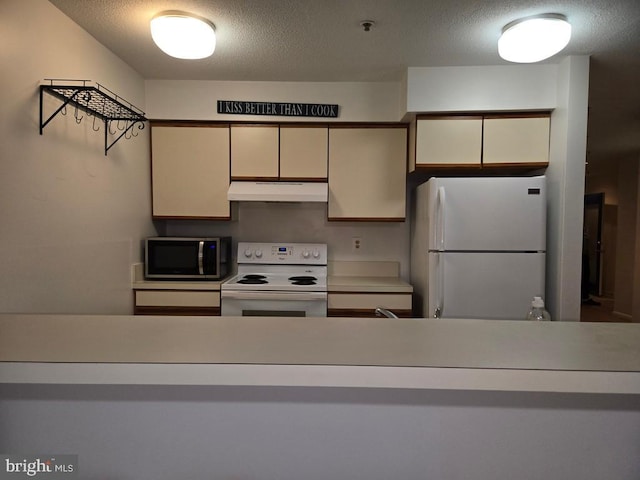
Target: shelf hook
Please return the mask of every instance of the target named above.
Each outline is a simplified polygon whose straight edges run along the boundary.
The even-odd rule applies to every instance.
[[[100,129],[99,124],[97,128],[96,127],[96,115],[93,115],[93,123],[92,127],[93,131],[99,131]]]
[[[80,124],[84,117],[85,116],[82,116],[78,117],[78,107],[76,104],[74,114],[75,120],[77,124]]]
[[[135,126],[136,122],[138,125],[138,130],[142,130],[144,127],[144,123],[142,122],[137,121],[132,124],[132,127]],[[140,134],[138,133],[134,133],[135,129],[136,128],[132,128],[132,136],[134,137],[136,137]]]
[[[122,116],[123,116],[123,112],[121,108],[119,108],[118,111],[118,116],[121,118],[118,118],[117,125],[117,129],[121,131],[125,130],[127,126],[125,121],[124,125],[121,126]]]

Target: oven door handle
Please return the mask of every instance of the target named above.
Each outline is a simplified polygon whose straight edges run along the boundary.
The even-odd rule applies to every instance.
[[[291,301],[325,301],[327,297],[327,294],[323,292],[297,292],[293,293],[285,292],[276,292],[272,291],[266,292],[225,291],[221,291],[221,297],[228,299],[251,300],[270,300],[274,301],[278,300]]]

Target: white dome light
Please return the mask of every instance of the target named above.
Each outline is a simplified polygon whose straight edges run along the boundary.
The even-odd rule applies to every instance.
[[[211,56],[215,50],[216,40],[214,26],[210,21],[192,14],[176,11],[165,11],[153,17],[150,24],[152,38],[158,47],[167,54],[173,57],[183,59],[199,59]]]
[[[563,15],[557,14],[545,14],[517,20],[506,25],[498,42],[498,50],[500,57],[508,61],[519,63],[531,63],[543,60],[556,54],[566,47],[571,37],[571,26]]]

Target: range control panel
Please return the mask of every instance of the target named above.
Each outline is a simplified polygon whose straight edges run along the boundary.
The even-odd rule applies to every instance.
[[[327,245],[314,243],[268,243],[238,242],[237,261],[240,264],[288,264],[311,265],[327,265]]]

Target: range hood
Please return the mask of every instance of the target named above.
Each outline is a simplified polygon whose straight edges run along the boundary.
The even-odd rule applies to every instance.
[[[328,198],[328,183],[302,182],[272,182],[232,181],[229,187],[227,198],[231,201],[252,201],[275,202],[327,202]]]

